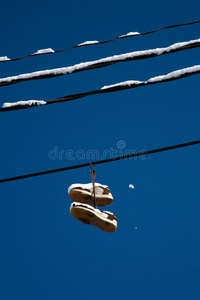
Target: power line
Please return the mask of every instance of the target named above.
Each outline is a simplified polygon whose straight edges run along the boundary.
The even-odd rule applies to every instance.
[[[92,165],[96,165],[111,162],[130,158],[142,156],[157,153],[171,150],[181,148],[198,144],[200,144],[200,140],[196,140],[196,141],[189,142],[180,144],[152,150],[150,150],[143,152],[134,153],[118,157],[101,160],[92,162]],[[90,163],[83,163],[85,164],[81,164],[67,167],[61,168],[45,171],[35,173],[24,175],[14,177],[3,179],[0,180],[0,184],[1,183],[23,179],[44,175],[65,171],[82,168],[90,166]]]
[[[112,65],[118,63],[127,61],[131,61],[145,59],[172,53],[184,50],[192,49],[193,48],[200,47],[200,37],[199,39],[178,43],[173,44],[167,47],[161,48],[152,49],[140,51],[136,51],[119,55],[115,55],[110,57],[103,58],[98,60],[81,63],[71,66],[53,69],[48,70],[36,71],[31,73],[23,74],[18,75],[0,79],[0,87],[9,85],[14,84],[25,81],[42,79],[51,78],[83,71],[104,67]]]
[[[48,54],[52,54],[61,52],[77,48],[80,48],[93,45],[97,45],[111,42],[122,39],[132,37],[141,36],[158,32],[164,30],[170,29],[178,27],[191,25],[195,24],[200,23],[200,19],[196,21],[167,26],[159,29],[149,31],[140,33],[136,32],[131,33],[119,36],[119,37],[114,38],[102,41],[90,41],[66,48],[58,50],[53,50],[50,48],[46,49],[42,49],[47,51],[45,51],[39,50],[41,51],[32,54],[21,57],[11,59],[6,57],[2,57],[1,56],[2,60],[0,58],[0,63],[3,62],[9,62],[23,59],[40,55]]]
[[[165,75],[153,77],[146,81],[139,81],[131,80],[108,86],[106,86],[98,90],[95,90],[61,97],[56,99],[45,101],[32,100],[24,101],[19,101],[15,103],[5,103],[1,109],[0,107],[0,112],[16,110],[29,108],[41,105],[47,105],[57,103],[70,101],[92,95],[101,94],[120,91],[134,88],[142,86],[146,86],[154,84],[167,82],[176,80],[191,76],[200,73],[200,65],[190,67],[174,71]]]

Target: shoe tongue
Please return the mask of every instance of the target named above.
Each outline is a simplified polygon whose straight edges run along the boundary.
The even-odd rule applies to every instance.
[[[103,194],[104,190],[102,187],[95,187],[95,193],[102,194]]]

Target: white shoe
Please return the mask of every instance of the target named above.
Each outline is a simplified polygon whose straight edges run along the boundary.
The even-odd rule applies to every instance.
[[[71,199],[73,201],[81,203],[85,203],[89,205],[94,205],[94,196],[93,185],[92,183],[86,184],[80,184],[76,183],[78,184],[73,184],[68,188],[68,192]],[[95,195],[96,205],[99,206],[105,206],[110,205],[113,201],[113,197],[108,186],[97,183],[95,183]]]
[[[89,205],[75,202],[73,202],[70,207],[70,212],[74,218],[81,222],[85,224],[89,224],[95,226],[100,229],[107,232],[114,232],[117,228],[117,219],[116,215],[115,215],[110,212],[105,211],[101,211]]]

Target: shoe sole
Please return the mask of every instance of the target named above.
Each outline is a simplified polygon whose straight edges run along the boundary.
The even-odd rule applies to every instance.
[[[92,206],[93,204],[94,206],[94,196],[90,194],[92,193],[89,191],[84,190],[76,188],[74,189],[72,189],[69,193],[69,195],[72,201],[78,202],[81,203],[85,203]],[[107,206],[113,203],[113,199],[112,195],[106,194],[100,194],[102,195],[95,194],[96,205],[99,206]]]
[[[90,208],[77,203],[73,203],[70,208],[70,212],[73,217],[79,221],[85,224],[92,225],[106,232],[112,233],[113,232],[117,229],[117,217],[107,212],[102,212],[99,210],[92,207]]]

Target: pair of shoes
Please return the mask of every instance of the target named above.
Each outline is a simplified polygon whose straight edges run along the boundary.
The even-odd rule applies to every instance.
[[[81,222],[85,224],[89,224],[95,226],[100,229],[107,232],[114,232],[117,228],[117,217],[113,213],[106,211],[102,211],[98,209],[93,207],[94,203],[94,196],[93,183],[87,184],[73,184],[68,188],[68,192],[70,197],[73,202],[70,207],[70,212],[74,218]],[[113,201],[112,195],[108,186],[97,183],[95,183],[95,198],[97,206],[105,206],[110,205]]]

